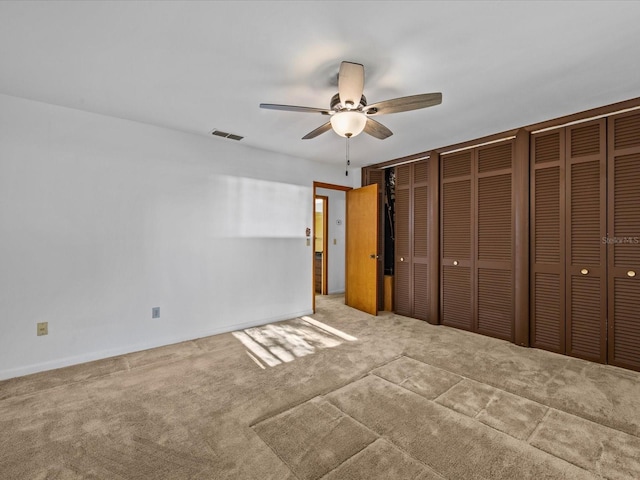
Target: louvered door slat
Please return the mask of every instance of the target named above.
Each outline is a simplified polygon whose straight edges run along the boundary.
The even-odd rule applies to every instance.
[[[511,271],[482,268],[479,268],[477,276],[478,292],[478,332],[507,340],[511,340],[513,332],[513,314],[514,310],[512,288],[513,280]]]
[[[472,330],[473,322],[472,323],[471,296],[470,268],[458,266],[442,266],[442,324],[467,330]]]
[[[635,112],[632,114],[615,117],[613,120],[615,122],[613,127],[614,131],[613,136],[613,145],[616,151],[632,147],[640,147],[640,113]]]
[[[510,261],[512,257],[512,240],[511,229],[512,225],[511,174],[478,178],[478,260],[487,260]]]
[[[428,183],[428,166],[429,164],[427,160],[423,160],[415,163],[413,165],[414,170],[413,175],[413,183],[417,184]]]
[[[396,237],[395,250],[396,254],[395,269],[395,287],[396,313],[420,319],[427,320],[429,307],[428,257],[429,207],[428,191],[429,187],[429,160],[425,159],[409,164],[396,167]]]
[[[514,142],[508,141],[442,156],[441,213],[441,230],[442,274],[441,281],[442,323],[448,325],[512,341],[514,337],[515,312],[514,295],[514,221],[512,179]]]
[[[601,303],[600,280],[593,277],[573,276],[570,280],[571,307],[570,314],[572,321],[570,325],[570,335],[571,339],[569,353],[576,356],[600,362],[601,328],[602,319],[600,311]]]
[[[535,246],[535,262],[540,263],[557,265],[560,261],[561,250],[560,199],[561,192],[560,177],[560,166],[535,170],[534,178],[535,192],[534,200],[535,210],[533,214],[534,220],[534,226],[533,231],[534,235],[533,242]]]
[[[442,174],[444,180],[457,177],[467,176],[471,174],[471,151],[470,150],[444,156],[442,157],[443,163]]]
[[[571,165],[571,208],[570,215],[571,241],[571,261],[573,265],[600,265],[601,230],[600,226],[601,222],[600,212],[602,200],[599,195],[600,171],[600,161]]]
[[[397,262],[395,266],[394,275],[394,287],[395,295],[394,300],[395,312],[400,315],[412,316],[410,295],[411,291],[410,278],[410,266],[408,262]]]
[[[413,280],[413,286],[414,290],[413,295],[413,317],[423,320],[427,320],[429,311],[429,304],[428,265],[425,263],[414,263],[413,268],[414,277]]]
[[[557,130],[543,135],[538,135],[533,137],[534,142],[533,163],[535,164],[539,164],[551,162],[559,162],[564,156],[561,148],[561,130]]]
[[[420,257],[426,259],[428,255],[428,187],[425,185],[413,189],[414,222],[413,241],[413,253],[414,257]]]
[[[395,215],[396,219],[395,240],[395,251],[397,256],[407,257],[410,253],[409,248],[409,208],[410,194],[409,189],[396,189],[395,196]]]
[[[530,231],[531,257],[531,311],[530,340],[532,346],[560,353],[565,353],[565,260],[563,212],[565,191],[563,174],[565,161],[565,129],[561,129],[532,136],[531,149],[531,226]]]
[[[474,268],[474,275],[476,286],[476,328],[479,333],[507,340],[513,340],[515,307],[514,300],[513,249],[513,232],[514,224],[512,186],[513,145],[511,141],[477,148],[477,168],[475,182],[475,210],[476,228]]]
[[[462,180],[464,181],[445,183],[442,187],[442,222],[443,234],[442,243],[443,257],[454,259],[470,259],[471,233],[470,212],[471,206],[471,184],[470,180]]]
[[[396,168],[395,213],[395,257],[394,284],[395,296],[394,300],[396,313],[407,316],[411,316],[412,312],[411,297],[412,286],[410,264],[410,203],[410,189],[411,165],[404,165]]]
[[[606,153],[605,120],[601,119],[585,124],[566,128],[568,149],[567,156],[567,251],[566,272],[567,278],[566,337],[566,349],[568,354],[603,363],[606,361],[606,298],[607,294],[606,277],[606,252],[602,238],[606,236]]]
[[[483,173],[511,168],[512,162],[512,146],[510,142],[507,142],[486,148],[478,149],[478,173]]]
[[[614,267],[629,267],[640,266],[640,153],[626,155],[614,158],[613,173],[614,190],[613,195],[614,206],[613,217],[613,228],[610,247],[614,252]]]
[[[562,276],[555,273],[543,273],[535,272],[534,277],[532,299],[535,306],[534,333],[532,340],[532,345],[537,348],[541,348],[559,353],[564,353],[564,299],[560,297],[564,292],[564,288],[561,284]]]
[[[581,157],[591,155],[597,155],[601,150],[601,124],[600,122],[574,128],[569,130],[570,136],[570,154],[571,158]]]
[[[429,297],[428,244],[429,226],[428,217],[428,161],[424,161],[414,164],[414,181],[412,189],[413,211],[413,253],[412,257],[413,279],[413,293],[412,297],[413,317],[423,320],[427,320],[430,301]]]
[[[441,156],[441,170],[442,174],[441,195],[441,320],[444,325],[465,329],[472,330],[474,325],[473,312],[473,293],[471,280],[472,266],[471,252],[472,228],[471,210],[472,206],[472,151],[464,151],[453,154]]]
[[[615,324],[611,347],[610,363],[640,370],[640,320],[639,316],[640,306],[640,282],[634,278],[614,278],[612,304],[613,302],[613,316]]]
[[[612,364],[640,371],[640,113],[633,112],[612,117],[608,123],[609,132],[608,159],[608,233],[607,239],[608,279],[608,315],[609,319],[608,334],[608,361]]]

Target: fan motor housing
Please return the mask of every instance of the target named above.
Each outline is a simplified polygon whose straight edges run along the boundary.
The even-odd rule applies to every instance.
[[[336,93],[331,99],[330,105],[330,109],[334,111],[338,111],[344,109],[344,108],[345,107],[340,104],[340,100],[339,93]],[[367,104],[366,97],[362,94],[359,104],[355,109],[358,110],[366,106]],[[340,106],[340,108],[336,107]]]

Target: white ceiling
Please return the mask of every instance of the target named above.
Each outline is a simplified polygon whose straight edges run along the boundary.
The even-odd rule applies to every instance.
[[[342,59],[365,64],[365,94],[369,103],[407,95],[442,91],[443,104],[432,108],[376,117],[395,133],[384,141],[363,134],[351,140],[351,162],[356,166],[367,165],[640,96],[640,2],[463,1],[457,2],[317,2],[307,1],[165,2],[23,2],[1,1],[0,6],[0,93],[205,135],[215,128],[244,136],[244,145],[343,165],[346,141],[332,132],[304,141],[300,138],[326,121],[327,117],[311,114],[263,110],[257,106],[262,102],[326,108],[337,89],[337,72]],[[212,142],[232,141],[211,137]]]

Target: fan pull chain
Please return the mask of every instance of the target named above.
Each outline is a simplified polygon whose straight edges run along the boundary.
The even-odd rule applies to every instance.
[[[349,144],[350,136],[349,134],[346,138],[346,166],[345,175],[348,176],[348,169],[350,165],[349,152]]]

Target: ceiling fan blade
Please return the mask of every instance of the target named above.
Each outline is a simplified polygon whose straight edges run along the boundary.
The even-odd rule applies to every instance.
[[[442,93],[436,93],[423,94],[408,96],[379,102],[367,106],[364,110],[367,115],[377,115],[395,113],[419,109],[437,105],[442,103]]]
[[[385,139],[394,134],[387,127],[376,121],[368,117],[364,128],[364,132],[379,139]]]
[[[360,64],[348,62],[342,62],[340,68],[338,78],[338,89],[341,105],[346,108],[357,108],[360,103],[364,87],[364,67]]]
[[[276,110],[289,111],[308,113],[320,113],[323,115],[330,115],[331,113],[329,110],[325,109],[309,107],[296,106],[273,104],[267,104],[261,103],[260,108]]]
[[[305,139],[311,139],[316,137],[330,130],[331,130],[332,127],[330,122],[328,122],[312,131],[303,137],[302,136],[303,141]]]

